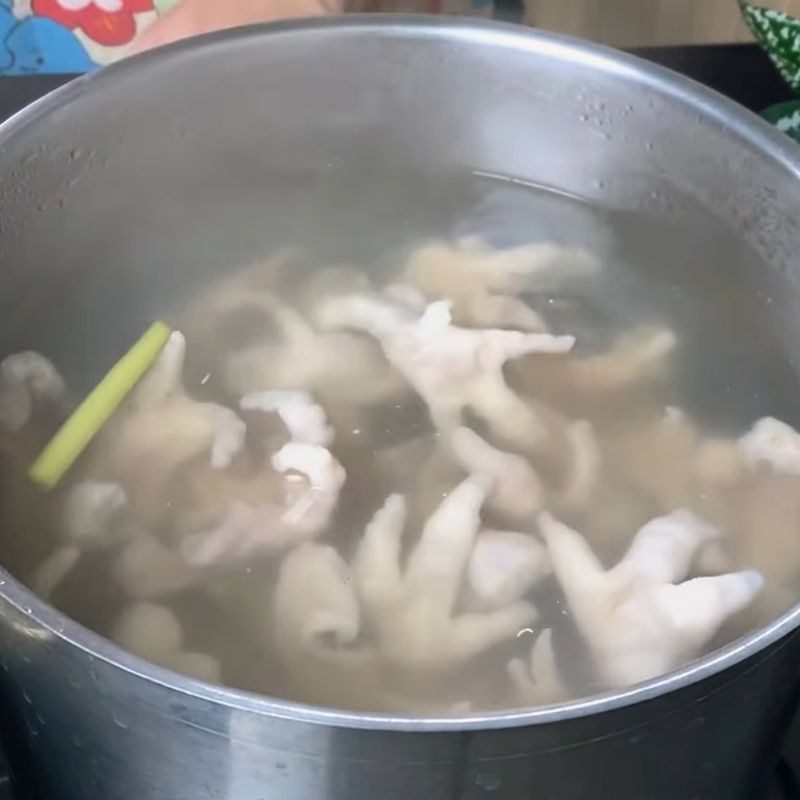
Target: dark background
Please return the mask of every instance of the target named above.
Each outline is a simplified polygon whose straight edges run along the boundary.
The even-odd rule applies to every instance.
[[[762,51],[754,45],[722,45],[717,46],[669,47],[636,51],[637,54],[683,73],[727,95],[754,111],[760,111],[768,106],[790,98],[789,91]],[[28,77],[0,78],[0,118],[5,118],[34,100],[69,80],[73,76],[32,76]]]

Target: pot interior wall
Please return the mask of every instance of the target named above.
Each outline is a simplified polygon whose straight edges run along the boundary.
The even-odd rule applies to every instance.
[[[553,238],[599,249],[606,262],[633,265],[635,289],[670,311],[688,341],[708,351],[708,358],[687,358],[686,383],[695,407],[715,426],[767,412],[800,424],[795,358],[800,354],[800,315],[796,314],[797,255],[800,251],[800,187],[796,167],[766,130],[753,138],[723,111],[708,110],[632,62],[619,63],[605,54],[495,28],[417,28],[402,23],[377,30],[349,22],[334,32],[308,28],[172,50],[146,62],[125,64],[79,82],[3,129],[0,148],[0,350],[41,349],[63,368],[72,386],[85,391],[151,320],[169,312],[210,277],[288,246],[304,246],[319,263],[344,260],[380,264],[385,254],[427,238],[459,230],[489,194],[526,198],[516,210],[534,238]],[[20,572],[35,557],[28,520],[18,520],[0,547],[0,560]],[[508,178],[579,198],[580,202],[507,182]],[[715,369],[695,369],[714,357]],[[601,209],[590,215],[584,201]]]
[[[266,47],[257,35],[241,37],[232,48],[213,41],[193,51],[177,49],[141,66],[131,64],[85,80],[6,130],[0,162],[2,236],[0,302],[3,335],[9,346],[47,344],[57,356],[79,361],[94,375],[95,360],[114,352],[193,283],[288,244],[308,245],[326,259],[370,257],[410,238],[443,231],[465,199],[456,179],[472,172],[489,173],[552,187],[612,208],[656,215],[660,224],[685,227],[690,234],[714,227],[720,246],[742,253],[735,260],[758,268],[753,280],[763,289],[762,306],[774,303],[762,264],[790,273],[800,245],[800,192],[791,166],[766,158],[723,119],[704,115],[649,77],[597,55],[580,54],[567,44],[520,42],[517,34],[471,28],[421,36],[400,24],[377,32],[352,24],[329,36],[303,29],[272,37]],[[714,265],[742,280],[736,263]]]

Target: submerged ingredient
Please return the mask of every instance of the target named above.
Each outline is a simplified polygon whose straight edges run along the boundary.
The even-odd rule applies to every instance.
[[[71,583],[105,571],[117,613],[104,633],[142,657],[201,679],[229,683],[311,703],[394,713],[447,714],[550,703],[648,680],[689,662],[746,625],[793,603],[800,569],[800,435],[778,419],[760,419],[745,434],[710,435],[671,401],[670,374],[682,340],[661,322],[622,331],[610,346],[550,329],[554,322],[525,300],[541,282],[550,289],[562,274],[579,281],[604,269],[587,252],[545,244],[495,253],[474,239],[420,247],[388,281],[377,282],[355,267],[337,265],[287,283],[289,256],[227,278],[195,298],[157,360],[49,500],[61,542],[25,578],[37,592],[59,606]],[[13,355],[0,365],[0,426],[4,457],[22,471],[70,409],[64,380],[44,356]],[[574,669],[578,651],[588,656],[589,669]]]

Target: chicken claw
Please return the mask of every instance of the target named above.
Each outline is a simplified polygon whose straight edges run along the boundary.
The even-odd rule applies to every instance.
[[[406,268],[406,275],[412,286],[432,300],[447,300],[452,302],[456,318],[471,327],[506,327],[528,331],[547,331],[546,322],[516,295],[525,289],[542,288],[542,279],[547,278],[546,284],[551,282],[554,276],[562,280],[566,277],[587,276],[597,269],[597,263],[584,251],[541,243],[497,251],[489,248],[477,238],[464,238],[452,245],[432,244],[417,249],[411,256]]]
[[[458,323],[475,328],[504,328],[533,333],[547,333],[549,329],[545,319],[520,298],[502,295],[493,295],[470,299],[454,306],[454,315]]]
[[[299,643],[306,649],[321,654],[352,646],[356,641],[361,630],[361,613],[350,575],[350,568],[333,547],[307,542],[289,553],[283,563],[275,595],[274,610],[275,620],[273,629],[277,642],[285,646],[288,653]],[[302,586],[301,593],[295,590]]]
[[[306,543],[289,552],[282,563],[275,591],[271,623],[265,634],[283,663],[290,686],[304,701],[339,707],[374,709],[383,707],[387,703],[389,692],[374,647],[359,641],[362,634],[362,615],[349,566],[333,548],[315,543]]]
[[[40,598],[49,601],[63,583],[74,571],[80,562],[83,554],[81,549],[73,544],[67,544],[58,548],[36,567],[29,582],[31,588]]]
[[[496,645],[513,637],[537,618],[536,610],[527,603],[518,602],[491,612],[458,614],[456,607],[462,582],[474,548],[480,524],[480,511],[488,492],[481,481],[469,478],[453,490],[427,522],[418,543],[410,553],[405,570],[400,567],[401,540],[406,516],[405,503],[400,497],[391,497],[370,523],[357,551],[354,563],[354,576],[367,620],[375,631],[381,656],[391,665],[409,672],[442,676]]]
[[[566,438],[572,452],[572,456],[569,475],[557,498],[559,508],[571,511],[584,508],[598,489],[603,458],[592,424],[585,420],[580,420],[570,424],[566,431]]]
[[[368,524],[351,566],[332,548],[311,542],[289,551],[282,564],[275,595],[271,633],[276,649],[287,668],[287,677],[304,699],[352,708],[429,709],[440,706],[448,714],[462,697],[447,698],[448,691],[438,679],[447,679],[470,659],[515,636],[537,618],[532,606],[518,601],[486,613],[457,613],[459,597],[475,543],[487,489],[479,480],[471,479],[458,486],[432,515],[403,567],[402,542],[406,518],[406,502],[400,495],[391,496]]]
[[[408,686],[400,686],[377,649],[364,620],[350,566],[333,548],[316,543],[307,543],[289,552],[283,562],[275,592],[271,624],[264,632],[283,663],[289,687],[303,701],[341,708],[388,711],[398,713],[408,712],[455,714],[465,706],[441,691],[436,698],[429,696],[427,679]]]
[[[263,407],[266,400],[283,420],[290,434],[291,440],[271,457],[272,467],[285,478],[285,510],[281,522],[304,534],[313,535],[327,524],[334,511],[346,476],[344,470],[328,449],[334,438],[334,433],[321,406],[314,403],[310,395],[302,391],[259,395]],[[242,402],[244,408],[249,403],[246,396]]]
[[[464,237],[454,245],[432,244],[414,250],[406,268],[407,276],[420,290],[433,297],[447,297],[454,293],[469,293],[514,292],[524,288],[538,275],[565,274],[587,276],[597,271],[599,265],[588,252],[575,248],[566,248],[552,243],[536,243],[503,250],[493,250],[476,237]]]
[[[118,484],[93,481],[84,481],[71,488],[66,498],[63,512],[65,532],[70,540],[80,543],[90,542],[109,537],[115,518],[127,505],[127,496],[122,486]]]
[[[674,332],[665,328],[655,327],[641,329],[622,338],[610,352],[598,355],[574,362],[571,366],[575,390],[581,392],[608,393],[629,390],[633,387],[663,373],[669,358],[676,349],[678,342]]]
[[[225,354],[220,369],[225,385],[236,394],[251,394],[267,390],[291,390],[302,389],[316,392],[331,403],[364,406],[382,402],[402,391],[403,387],[375,343],[347,332],[319,332],[296,310],[270,295],[247,292],[235,294],[228,299],[226,314],[257,312],[268,329],[275,329],[275,338],[260,337]],[[317,300],[310,309],[311,313],[321,301]]]
[[[62,513],[64,534],[67,542],[58,548],[35,569],[31,578],[31,588],[43,599],[49,600],[78,565],[85,550],[114,546],[124,531],[120,516],[127,506],[127,495],[120,484],[91,481],[85,481],[77,484],[69,490],[64,501]]]
[[[450,444],[455,458],[468,474],[481,476],[490,481],[492,487],[487,503],[490,508],[507,516],[515,522],[528,525],[542,509],[544,500],[544,488],[535,470],[524,457],[496,449],[470,429],[462,427],[454,431],[450,437]]]
[[[211,465],[216,469],[226,469],[244,445],[246,429],[243,421],[230,409],[215,404],[198,402],[189,397],[181,383],[187,341],[181,333],[174,331],[158,359],[127,400],[125,405],[103,436],[111,471],[126,487],[131,484],[140,488],[139,494],[144,503],[153,504],[166,479],[177,467],[195,457],[207,453]]]
[[[749,463],[754,467],[766,466],[780,473],[795,475],[800,475],[800,434],[789,425],[774,418],[763,418],[754,424],[751,430],[739,439],[739,444]]]
[[[207,579],[207,573],[192,567],[183,560],[180,555],[165,545],[155,536],[145,531],[140,531],[123,546],[112,566],[112,574],[123,590],[129,597],[139,600],[147,600],[161,597],[182,591],[201,583]]]
[[[279,416],[286,427],[293,441],[300,443],[322,447],[329,447],[333,440],[334,433],[328,422],[324,409],[314,402],[310,394],[304,391],[266,391],[245,395],[240,402],[240,406],[243,411],[275,412]]]
[[[346,475],[343,468],[326,447],[315,442],[329,442],[334,436],[323,411],[306,392],[266,392],[245,396],[242,401],[242,409],[275,412],[283,419],[291,437],[250,480],[250,484],[232,482],[221,491],[226,501],[224,513],[213,524],[183,535],[180,548],[186,563],[198,567],[233,565],[263,554],[273,554],[291,545],[312,538],[322,532],[334,513]],[[270,489],[278,496],[270,498]]]
[[[467,570],[470,607],[479,610],[498,609],[518,601],[551,573],[549,553],[539,540],[528,534],[514,532],[487,530],[481,532],[477,537]]]
[[[508,673],[518,702],[530,706],[554,703],[568,696],[568,692],[558,669],[553,645],[551,629],[545,629],[537,638],[531,649],[528,661],[521,659],[513,659],[508,665]]]
[[[432,417],[439,430],[449,431],[460,426],[463,412],[467,407],[486,419],[492,429],[506,439],[518,439],[522,430],[533,447],[547,437],[549,431],[531,407],[507,386],[503,374],[503,366],[507,361],[532,353],[564,354],[571,351],[575,342],[574,337],[496,329],[481,330],[462,328],[452,324],[450,304],[442,301],[430,304],[419,318],[382,298],[360,295],[337,298],[324,305],[320,311],[320,324],[331,327],[351,327],[366,331],[378,339],[388,360],[399,370],[428,405]]]
[[[66,389],[64,379],[48,359],[37,353],[30,351],[7,356],[0,364],[0,428],[13,433],[23,428],[29,420],[38,403],[57,403],[63,399]]]
[[[100,447],[90,469],[104,480],[80,484],[70,493],[66,515],[69,541],[82,547],[112,535],[117,513],[123,512],[128,531],[139,531],[128,539],[115,566],[117,577],[134,597],[153,597],[202,581],[205,569],[233,569],[248,559],[275,554],[320,533],[333,515],[346,474],[326,446],[334,436],[322,408],[304,391],[263,392],[243,397],[242,409],[275,413],[283,420],[291,440],[272,455],[257,455],[245,445],[247,429],[244,421],[230,408],[192,400],[181,383],[187,344],[182,334],[173,332],[162,353],[101,436]],[[163,543],[152,537],[153,532],[162,537]]]
[[[694,556],[703,544],[716,538],[720,534],[688,511],[681,511],[652,521],[638,532],[627,554],[615,568],[606,572],[583,537],[547,514],[540,515],[540,527],[549,549],[554,572],[563,590],[577,626],[589,645],[601,678],[610,688],[620,688],[647,680],[666,673],[694,657],[728,618],[741,611],[752,602],[763,586],[763,579],[759,573],[751,571],[695,579],[680,583],[687,576]]]
[[[597,398],[614,398],[624,401],[639,397],[642,390],[660,385],[669,369],[678,341],[674,332],[664,327],[644,327],[623,336],[607,352],[572,358],[551,358],[534,356],[520,360],[509,365],[508,375],[510,383],[521,393],[534,396],[563,409],[568,409],[580,414],[597,412]]]
[[[183,633],[182,628],[175,614],[165,606],[142,602],[127,608],[115,625],[112,637],[116,643],[138,656],[170,669],[183,673],[199,680],[214,683],[219,682],[221,675],[221,668],[217,660],[205,654],[186,651],[183,645]]]

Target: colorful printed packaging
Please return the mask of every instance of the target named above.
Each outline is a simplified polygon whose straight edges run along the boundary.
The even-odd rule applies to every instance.
[[[178,0],[0,0],[0,75],[21,75],[43,73],[80,73],[89,71],[118,59],[139,32]]]
[[[112,62],[123,56],[125,49],[140,31],[180,0],[0,0],[0,75],[26,75],[40,73],[83,73]],[[418,12],[490,17],[493,10],[492,0],[352,0],[354,11]]]

